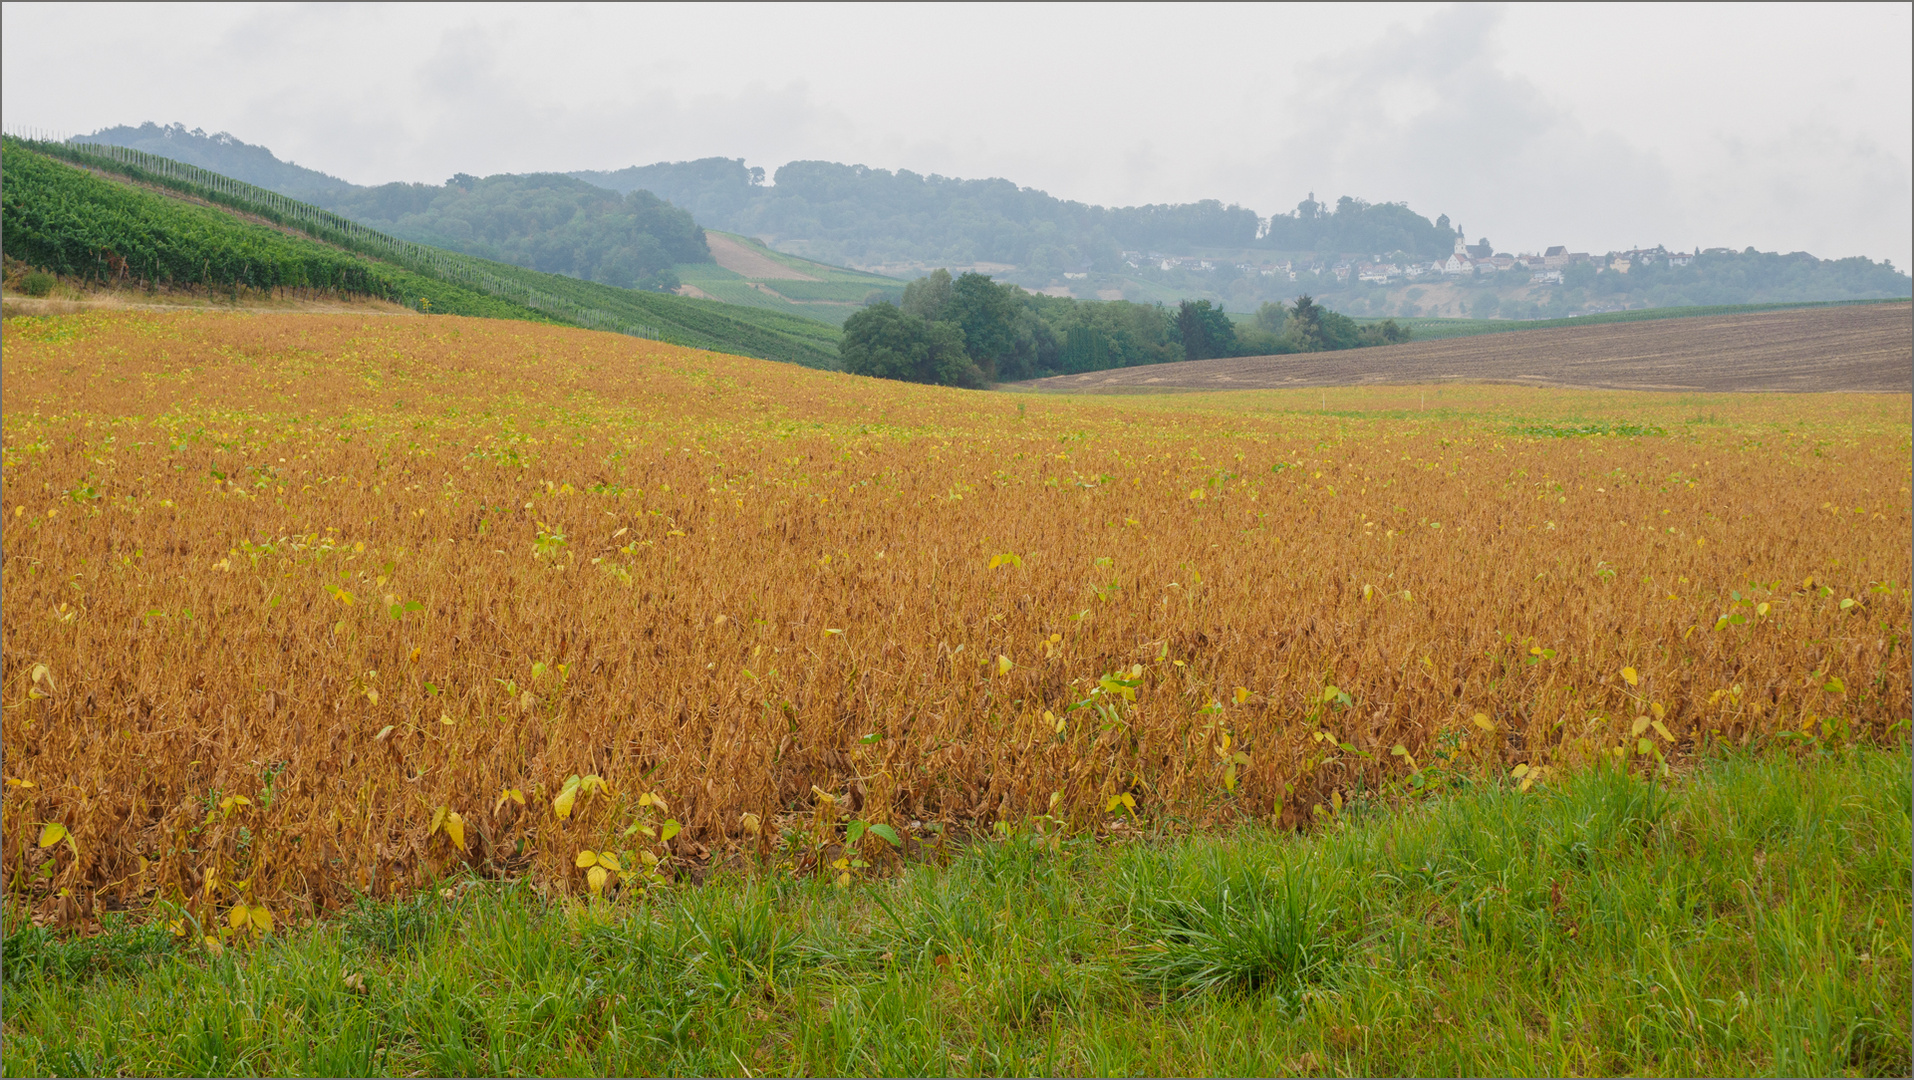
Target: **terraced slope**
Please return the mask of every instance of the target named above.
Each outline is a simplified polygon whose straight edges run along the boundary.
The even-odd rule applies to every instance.
[[[895,301],[902,298],[903,281],[820,263],[773,251],[752,238],[706,230],[706,240],[716,262],[705,264],[681,264],[674,268],[684,285],[680,295],[721,301],[730,304],[816,319],[836,327],[876,295]]]

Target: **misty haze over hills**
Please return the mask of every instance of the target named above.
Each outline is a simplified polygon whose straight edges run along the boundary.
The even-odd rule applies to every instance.
[[[1535,318],[1635,307],[1904,297],[1914,293],[1914,281],[1885,262],[1744,251],[1672,252],[1656,248],[1607,253],[1499,252],[1481,237],[1465,251],[1457,222],[1424,216],[1404,205],[1341,197],[1332,205],[1309,196],[1294,210],[1269,215],[1217,201],[1110,208],[1069,201],[1001,179],[967,180],[819,161],[793,161],[770,175],[737,159],[712,158],[603,171],[451,178],[446,184],[355,185],[228,136],[149,123],[106,129],[78,140],[130,146],[207,168],[311,202],[408,239],[625,287],[674,288],[671,265],[709,260],[696,225],[759,237],[775,248],[821,261],[911,278],[936,267],[972,268],[1051,295],[1172,302],[1182,298],[1210,299],[1239,312],[1310,291],[1334,309],[1357,315]]]

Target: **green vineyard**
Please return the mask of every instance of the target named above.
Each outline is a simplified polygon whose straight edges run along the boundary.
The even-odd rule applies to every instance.
[[[5,139],[5,247],[9,256],[63,275],[104,283],[231,290],[305,289],[380,297],[423,311],[561,323],[812,367],[836,368],[837,327],[792,314],[626,289],[474,258],[390,237],[308,204],[189,165],[120,147]],[[144,189],[87,172],[118,174]],[[228,209],[262,221],[239,220]]]

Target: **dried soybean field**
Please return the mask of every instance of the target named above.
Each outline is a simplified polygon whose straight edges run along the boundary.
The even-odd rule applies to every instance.
[[[163,900],[239,925],[315,914],[362,894],[415,890],[452,871],[531,876],[555,890],[630,889],[751,854],[806,872],[878,872],[894,850],[974,829],[1179,830],[1252,818],[1305,827],[1366,800],[1407,801],[1448,775],[1527,785],[1616,754],[1650,770],[1716,743],[1810,746],[1905,740],[1909,715],[1910,399],[1904,395],[1683,395],[1456,385],[1109,398],[987,394],[879,382],[583,331],[472,319],[306,314],[100,312],[4,322],[4,888],[52,922]]]
[[[1231,358],[1117,369],[1054,377],[1021,384],[1021,388],[1049,392],[1150,392],[1399,383],[1492,382],[1544,386],[1692,392],[1871,392],[1904,394],[1914,389],[1914,307],[1904,303],[1883,303],[1520,331],[1371,348],[1279,356]]]

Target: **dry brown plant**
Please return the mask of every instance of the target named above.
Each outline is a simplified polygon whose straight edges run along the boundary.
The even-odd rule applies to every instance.
[[[772,840],[778,820],[986,828],[1046,814],[1084,830],[1133,819],[1173,828],[1255,817],[1298,826],[1358,798],[1409,796],[1424,773],[1529,778],[1639,746],[1676,761],[1711,743],[1901,739],[1909,717],[1910,406],[1908,396],[1690,397],[1500,388],[1383,388],[1104,400],[982,394],[871,381],[588,332],[450,317],[110,312],[4,323],[4,888],[56,920],[162,899],[204,908],[311,913],[363,893],[412,889],[464,867],[577,889],[641,868],[626,846],[683,866]]]

